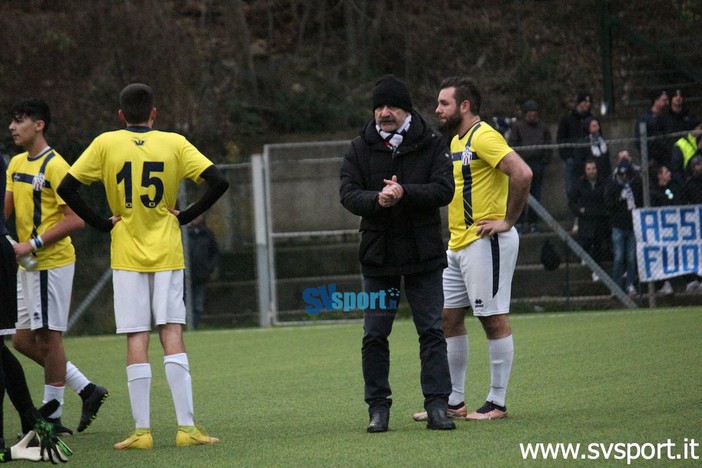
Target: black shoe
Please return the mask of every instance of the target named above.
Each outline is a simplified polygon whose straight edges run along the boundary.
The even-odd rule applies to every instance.
[[[54,426],[54,430],[57,436],[62,437],[69,436],[73,435],[73,431],[70,429],[62,425],[60,418],[46,418],[47,422],[48,422]]]
[[[102,386],[96,385],[96,386],[90,395],[83,400],[81,417],[77,429],[78,433],[84,431],[96,417],[99,409],[109,395],[108,390]]]
[[[367,428],[367,432],[371,433],[386,432],[388,431],[389,413],[385,412],[386,413],[375,413],[371,415],[369,424]]]
[[[428,411],[428,419],[427,428],[433,430],[452,430],[456,428],[455,424],[447,415],[446,410],[438,409],[432,409]]]

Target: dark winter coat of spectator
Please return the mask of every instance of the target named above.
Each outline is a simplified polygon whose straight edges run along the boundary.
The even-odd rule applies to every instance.
[[[665,166],[660,166],[657,171],[657,184],[651,186],[650,191],[650,198],[651,206],[655,207],[660,206],[675,205],[680,204],[680,195],[681,185],[672,176],[672,172]]]
[[[538,105],[536,101],[528,100],[522,106],[524,117],[513,124],[509,135],[508,144],[512,147],[523,147],[552,144],[552,136],[548,126],[540,121],[538,115]],[[541,201],[541,196],[546,165],[550,162],[552,149],[528,149],[518,148],[520,154],[532,171],[533,175],[530,192],[536,200]],[[538,230],[538,216],[527,205],[518,222],[518,226],[528,224],[528,232],[534,232]]]
[[[607,143],[602,133],[599,119],[592,116],[585,120],[585,127],[588,133],[585,140],[590,146],[581,150],[583,154],[582,160],[586,161],[590,159],[594,160],[597,166],[597,175],[602,180],[607,180],[610,176],[612,172],[609,151]]]
[[[696,127],[700,123],[700,119],[690,113],[689,109],[685,106],[684,97],[682,90],[678,89],[672,91],[669,97],[670,100],[669,107],[663,114],[663,120],[664,128],[666,133],[675,133],[689,131]]]
[[[193,328],[198,329],[204,310],[206,285],[216,268],[219,258],[219,251],[215,236],[212,230],[206,225],[204,217],[201,215],[194,219],[188,226],[188,247],[190,258],[191,286],[192,294],[193,318]]]
[[[585,175],[580,178],[569,194],[569,206],[572,212],[578,219],[578,242],[592,257],[597,263],[601,262],[608,237],[610,233],[609,214],[605,205],[604,194],[606,181],[599,177],[597,162],[590,157],[585,163],[584,169]],[[598,280],[597,276],[593,273],[592,280]]]
[[[648,139],[648,151],[649,165],[656,167],[663,165],[670,167],[670,149],[665,140],[662,136],[666,134],[666,130],[663,117],[667,109],[669,102],[669,98],[667,92],[663,90],[658,90],[651,93],[650,105],[648,110],[636,120],[634,131],[635,141],[636,148],[641,152],[640,131],[640,123],[645,123],[647,137]]]
[[[626,285],[625,289],[628,294],[633,295],[637,293],[634,283],[636,276],[636,248],[632,216],[632,209],[643,206],[643,191],[641,177],[633,169],[631,163],[628,159],[622,158],[619,163],[613,175],[609,180],[605,189],[605,202],[610,214],[610,218],[612,229],[612,244],[614,260],[613,271],[613,278],[621,287],[625,286],[623,275],[624,266],[626,269]]]
[[[686,180],[681,189],[680,196],[681,204],[702,204],[702,153],[698,153],[689,162],[690,175]]]
[[[586,91],[582,91],[577,95],[576,105],[569,113],[562,117],[559,123],[557,134],[557,143],[581,143],[587,134],[584,124],[585,119],[590,116],[590,112],[592,100],[591,94]],[[581,155],[577,148],[559,148],[559,153],[566,166],[564,171],[566,194],[568,194],[579,178],[582,174],[582,161],[579,159]]]

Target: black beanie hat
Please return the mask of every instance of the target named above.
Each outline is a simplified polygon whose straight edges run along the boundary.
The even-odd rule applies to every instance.
[[[394,76],[394,75],[390,74],[384,76],[378,80],[373,91],[373,109],[386,105],[400,108],[411,113],[412,107],[412,103],[410,93],[405,83]]]

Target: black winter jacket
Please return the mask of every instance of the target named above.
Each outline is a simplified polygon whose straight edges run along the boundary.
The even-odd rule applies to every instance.
[[[414,112],[408,132],[395,152],[386,145],[376,130],[374,119],[369,121],[359,136],[354,139],[344,158],[340,173],[340,195],[342,205],[352,213],[361,217],[360,229],[362,236],[359,252],[359,258],[364,276],[392,276],[427,272],[446,267],[446,246],[442,237],[440,207],[449,204],[454,194],[454,184],[450,154],[446,143],[437,132],[430,127],[418,113]],[[383,179],[390,179],[394,174],[404,190],[404,195],[398,204],[388,208],[380,207],[378,194],[384,187]]]
[[[611,227],[626,230],[633,230],[632,212],[628,208],[626,200],[622,198],[622,191],[625,187],[625,182],[614,174],[607,182],[605,189],[605,202],[610,213]],[[636,172],[632,171],[632,175],[629,183],[633,193],[636,207],[643,207],[643,188],[641,178]]]
[[[609,214],[605,205],[604,195],[606,182],[598,179],[593,186],[585,177],[581,177],[573,188],[569,194],[569,206],[572,212],[579,220],[578,235],[583,238],[588,237],[594,237],[600,229],[609,227]],[[580,212],[582,208],[585,212]]]

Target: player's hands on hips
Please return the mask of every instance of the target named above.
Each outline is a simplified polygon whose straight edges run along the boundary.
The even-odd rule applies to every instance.
[[[168,208],[168,211],[172,214],[177,217],[180,213],[180,211],[175,209]]]
[[[479,227],[478,226],[477,234],[482,238],[487,236],[492,237],[497,234],[503,232],[509,231],[513,227],[509,223],[504,220],[481,220],[476,223]]]
[[[113,216],[109,218],[113,225],[113,226],[117,223],[122,220],[122,217],[120,216]]]

